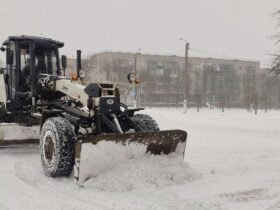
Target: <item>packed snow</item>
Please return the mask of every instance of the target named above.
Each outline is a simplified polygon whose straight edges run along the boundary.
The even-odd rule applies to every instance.
[[[38,139],[39,137],[39,128],[38,126],[30,127],[18,126],[17,124],[13,123],[1,123],[0,130],[0,140],[3,139],[7,140],[12,139],[20,139],[23,137],[27,139]]]
[[[140,186],[150,185],[148,187],[166,187],[167,185],[171,185],[175,183],[185,183],[183,182],[194,178],[195,173],[192,173],[190,166],[185,162],[183,160],[183,153],[182,149],[185,149],[185,144],[178,144],[176,152],[166,155],[158,156],[160,155],[152,155],[146,154],[147,147],[145,145],[141,144],[130,143],[125,146],[111,142],[103,141],[96,145],[90,144],[92,143],[84,144],[83,147],[80,162],[80,180],[79,185],[83,186],[89,183],[102,190],[105,188],[115,191],[123,191],[123,188],[129,188],[134,189],[133,185]],[[104,174],[101,180],[99,174]],[[117,179],[111,180],[117,175]],[[83,182],[90,178],[92,178],[87,182]],[[123,185],[119,185],[120,181]]]
[[[267,113],[260,111],[257,115],[241,110],[227,110],[223,113],[219,110],[212,110],[202,109],[198,114],[194,108],[183,114],[181,109],[162,109],[152,108],[142,112],[153,116],[157,121],[161,129],[182,129],[188,131],[187,147],[184,161],[176,155],[160,156],[133,153],[130,151],[143,151],[138,148],[125,151],[125,155],[116,153],[108,151],[104,154],[98,154],[103,158],[94,162],[96,169],[91,178],[81,187],[75,184],[73,177],[53,179],[43,175],[37,146],[27,146],[23,148],[0,149],[0,210],[13,209],[124,209],[198,209],[276,209],[280,208],[280,131],[279,127],[280,111],[271,111]]]

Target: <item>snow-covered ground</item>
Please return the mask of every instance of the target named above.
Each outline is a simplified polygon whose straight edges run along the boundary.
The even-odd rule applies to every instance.
[[[127,209],[242,209],[280,209],[280,112],[273,111],[268,113],[259,112],[258,115],[250,114],[243,110],[227,110],[223,113],[219,110],[202,110],[198,114],[194,109],[183,115],[182,110],[170,109],[157,109],[153,108],[143,112],[153,116],[158,122],[162,130],[176,128],[187,130],[188,134],[187,149],[184,162],[176,157],[172,157],[144,155],[136,158],[123,158],[119,161],[113,161],[108,157],[106,167],[98,173],[81,188],[74,184],[73,178],[66,178],[54,179],[45,177],[42,173],[38,151],[38,147],[27,147],[19,149],[0,149],[0,210],[11,209]]]

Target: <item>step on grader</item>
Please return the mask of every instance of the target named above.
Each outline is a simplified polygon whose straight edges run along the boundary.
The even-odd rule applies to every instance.
[[[64,43],[52,39],[32,36],[11,36],[2,44],[1,51],[6,54],[6,67],[1,69],[0,74],[0,147],[12,147],[18,145],[39,143],[40,152],[43,171],[47,176],[54,177],[70,176],[74,168],[74,176],[77,182],[82,182],[89,178],[90,173],[84,174],[83,170],[87,171],[91,157],[89,148],[95,147],[101,142],[115,143],[122,146],[127,146],[134,144],[145,148],[145,152],[157,155],[166,155],[172,153],[184,156],[187,134],[184,130],[168,130],[160,131],[156,122],[150,116],[143,114],[134,114],[142,108],[130,108],[120,101],[120,84],[107,82],[92,83],[85,85],[83,81],[87,73],[81,67],[81,51],[77,50],[77,73],[71,78],[64,77],[67,70],[67,58],[63,55],[59,58],[59,48],[63,47]],[[6,138],[14,133],[18,133],[18,127],[32,128],[37,126],[39,134],[24,138],[20,135],[15,138]],[[130,85],[135,85],[136,75],[129,73],[128,78]],[[82,152],[86,151],[87,155]]]

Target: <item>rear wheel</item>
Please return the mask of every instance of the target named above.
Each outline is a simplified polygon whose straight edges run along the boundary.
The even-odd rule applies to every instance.
[[[42,127],[41,131],[40,140],[40,146],[41,160],[44,173],[48,176],[54,177],[69,176],[73,170],[75,154],[75,145],[76,137],[70,122],[62,117],[53,117],[46,120]]]
[[[143,114],[137,114],[133,116],[132,119],[143,131],[144,132],[155,132],[160,130],[157,123],[156,122],[151,116]],[[160,146],[156,143],[154,143],[150,142],[147,146],[147,152],[149,152],[153,154],[161,154],[162,150],[162,146],[158,147]]]
[[[151,116],[144,114],[137,114],[132,117],[133,122],[137,124],[141,129],[143,129],[144,132],[149,132],[158,131],[160,130],[157,123],[156,122]]]

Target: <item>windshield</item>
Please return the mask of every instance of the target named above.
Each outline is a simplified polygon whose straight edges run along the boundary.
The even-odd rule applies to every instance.
[[[52,48],[45,48],[39,47],[41,48],[36,47],[38,48],[35,48],[35,67],[36,71],[41,72],[39,73],[44,73],[48,74],[57,75],[58,70],[57,52],[57,50]]]
[[[57,75],[58,70],[57,49],[55,48],[50,48],[40,47],[36,46],[34,54],[35,68],[36,72],[48,74]],[[21,72],[23,72],[25,68],[27,72],[28,70],[29,72],[30,59],[31,59],[28,45],[26,46],[22,45],[20,49],[20,54]]]

